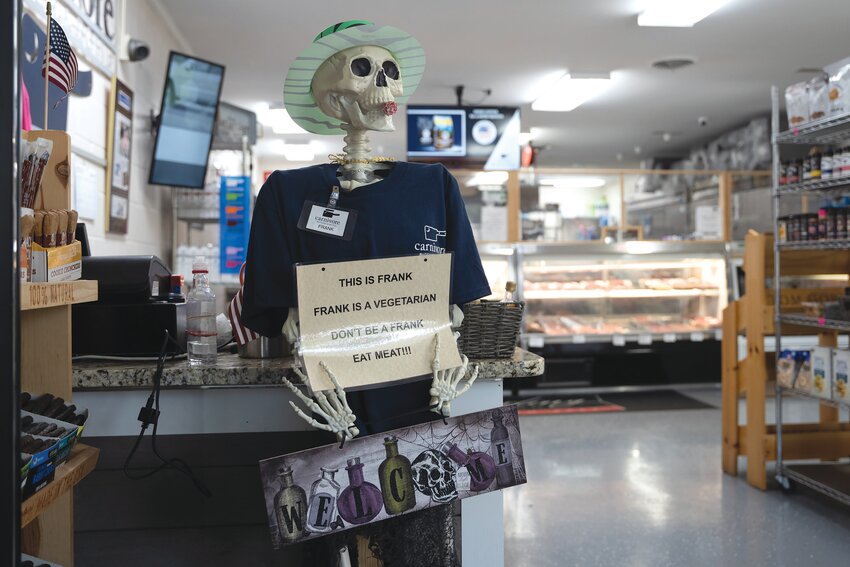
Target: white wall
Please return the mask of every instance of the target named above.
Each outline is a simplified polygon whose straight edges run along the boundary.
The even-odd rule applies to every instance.
[[[151,55],[141,63],[119,62],[117,75],[134,93],[134,117],[128,234],[122,235],[105,233],[105,169],[101,164],[73,155],[75,173],[73,189],[75,207],[81,209],[85,200],[93,204],[94,218],[85,218],[93,255],[117,255],[154,254],[170,264],[171,254],[171,189],[147,184],[153,141],[150,120],[151,109],[158,113],[169,51],[189,52],[186,45],[170,29],[154,0],[128,0],[123,4],[126,11],[126,30],[129,35],[146,41],[151,47]],[[102,160],[106,159],[107,110],[111,92],[111,78],[94,69],[92,94],[84,98],[71,96],[68,102],[68,130],[74,147]],[[88,68],[85,62],[81,61],[81,68]]]

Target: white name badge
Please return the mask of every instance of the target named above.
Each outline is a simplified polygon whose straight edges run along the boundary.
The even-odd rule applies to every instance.
[[[357,212],[339,208],[333,208],[313,202],[308,201],[304,204],[298,225],[299,229],[345,240],[351,240],[353,233]]]

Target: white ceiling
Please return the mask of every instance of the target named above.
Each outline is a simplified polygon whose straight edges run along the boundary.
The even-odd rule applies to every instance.
[[[183,0],[159,0],[196,55],[227,65],[223,100],[245,107],[282,100],[282,80],[291,61],[326,26],[348,19],[366,19],[399,27],[417,37],[427,51],[428,65],[422,84],[410,102],[417,104],[454,104],[453,86],[466,84],[468,103],[481,103],[481,89],[493,89],[483,104],[521,105],[524,131],[537,126],[543,134],[534,142],[551,147],[540,157],[543,165],[617,165],[616,154],[622,153],[626,162],[647,157],[676,155],[770,110],[769,85],[786,85],[808,77],[795,72],[802,67],[819,67],[850,55],[850,0],[733,0],[693,28],[639,28],[635,21],[646,0],[469,0],[410,2],[316,0],[310,2]],[[530,105],[546,78],[565,69],[577,73],[612,72],[613,86],[602,96],[569,113],[532,112]],[[404,156],[404,125],[399,133],[374,135],[372,144],[382,153]],[[651,62],[667,57],[688,57],[698,61],[694,66],[675,72],[652,69]],[[656,131],[678,132],[669,143],[663,141]],[[709,117],[708,127],[696,124],[699,116]],[[292,135],[286,141],[305,141],[308,137]],[[643,148],[640,157],[634,154],[635,145]]]

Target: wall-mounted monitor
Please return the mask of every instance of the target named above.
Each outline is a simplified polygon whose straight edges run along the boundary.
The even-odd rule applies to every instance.
[[[169,60],[149,178],[150,184],[195,188],[203,188],[224,75],[224,66],[172,51]]]
[[[247,144],[249,148],[257,143],[257,118],[254,112],[236,106],[222,101],[219,105],[218,116],[216,122],[212,147],[213,150],[243,150],[243,137],[247,137]]]
[[[512,107],[463,107],[431,105],[427,106],[407,106],[407,148],[409,161],[440,162],[457,167],[481,167],[494,170],[507,170],[518,169],[520,165],[520,110]]]

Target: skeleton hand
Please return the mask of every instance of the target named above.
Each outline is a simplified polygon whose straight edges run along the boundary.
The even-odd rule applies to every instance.
[[[455,368],[441,371],[439,367],[439,356],[440,338],[438,333],[435,339],[435,355],[432,365],[432,385],[429,392],[431,396],[430,407],[432,411],[444,416],[451,416],[451,401],[466,392],[477,379],[479,369],[478,365],[473,365],[473,373],[458,390],[457,386],[467,374],[469,361],[466,356],[462,354],[462,366]]]
[[[334,386],[334,390],[326,392],[318,391],[314,393],[315,401],[304,394],[284,376],[283,380],[284,384],[312,411],[324,419],[326,423],[320,423],[308,415],[291,401],[289,402],[296,414],[315,428],[335,433],[339,441],[351,439],[359,435],[359,430],[354,424],[356,418],[347,402],[345,390],[341,387],[337,379],[324,362],[320,362],[320,366],[327,374]],[[308,379],[299,369],[293,368],[294,372],[304,385],[308,385]]]

